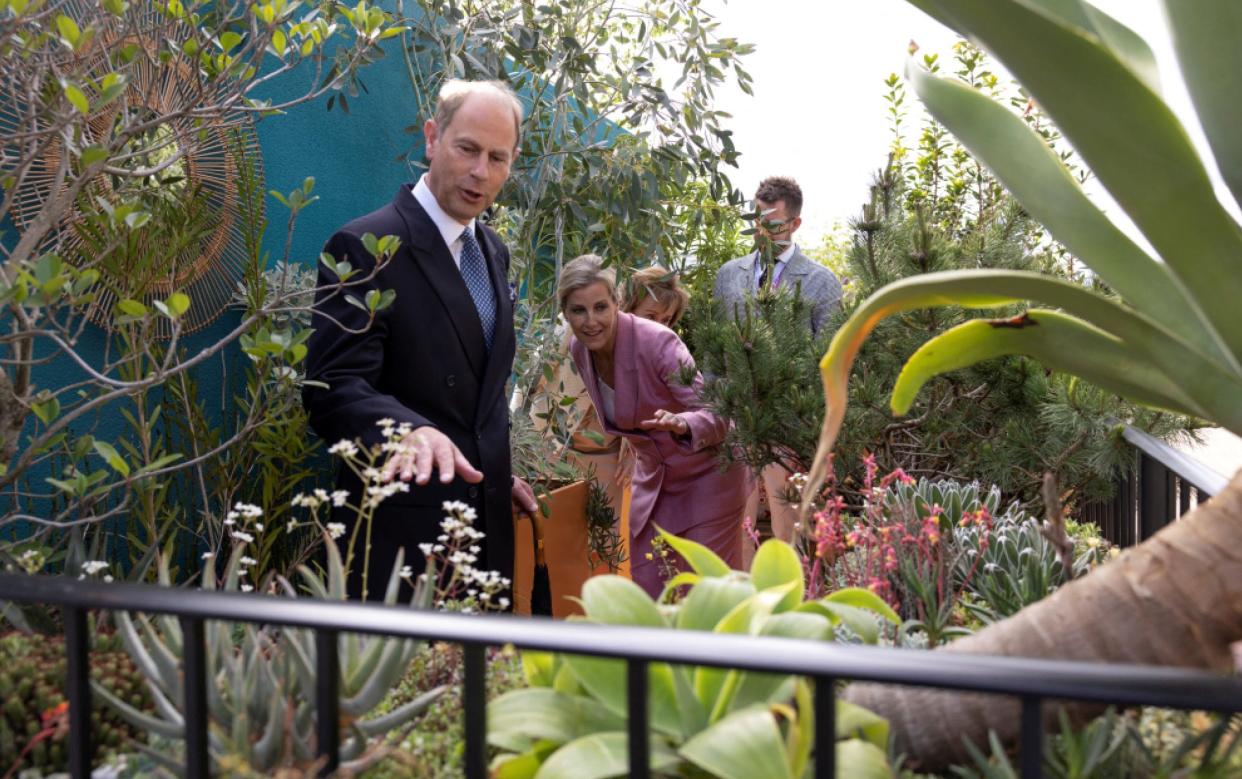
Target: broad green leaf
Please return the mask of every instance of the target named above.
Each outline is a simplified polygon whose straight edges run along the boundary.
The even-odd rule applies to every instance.
[[[822,615],[802,612],[786,612],[774,615],[765,621],[758,635],[816,641],[831,641],[835,633],[831,621]],[[792,692],[793,677],[786,674],[747,672],[740,672],[740,680],[729,707],[739,709],[755,704],[765,704],[787,699]]]
[[[589,696],[597,701],[614,714],[624,717],[628,709],[628,690],[626,665],[624,661],[592,657],[564,655],[563,662]],[[648,665],[649,713],[652,728],[672,736],[682,736],[681,716],[677,706],[675,685],[670,667],[666,664],[654,663]]]
[[[541,687],[551,687],[555,677],[555,657],[552,653],[530,650],[521,652],[521,661],[524,677],[528,686]]]
[[[35,414],[38,419],[46,425],[51,423],[60,413],[60,407],[59,400],[54,396],[49,395],[43,398],[37,398],[30,403],[31,411]]]
[[[702,576],[725,576],[732,570],[721,558],[705,546],[696,542],[673,535],[659,528],[660,537],[679,554],[683,557],[696,573]]]
[[[797,554],[790,545],[778,539],[773,538],[764,542],[756,552],[750,570],[752,581],[756,590],[766,590],[772,587],[790,584],[795,585],[774,609],[775,614],[794,608],[802,602],[805,586],[804,574],[801,562]]]
[[[630,579],[613,575],[590,577],[582,587],[581,599],[587,618],[592,621],[606,624],[657,627],[667,627],[658,608],[645,591]]]
[[[973,320],[954,327],[926,342],[908,359],[894,386],[890,405],[895,415],[907,414],[919,390],[931,378],[996,357],[1020,354],[1039,360],[1045,367],[1086,379],[1106,391],[1116,393],[1148,405],[1198,417],[1207,415],[1162,373],[1119,340],[1077,319],[1055,311],[1035,309],[1018,318],[999,320]]]
[[[736,711],[687,741],[679,750],[682,757],[714,776],[724,779],[793,779],[783,739],[774,716],[767,706],[760,705]]]
[[[709,721],[709,712],[697,696],[693,684],[693,668],[685,666],[669,666],[674,684],[674,689],[678,711],[681,718],[683,736],[699,732],[707,726]]]
[[[1242,204],[1242,141],[1237,130],[1242,124],[1242,92],[1238,83],[1238,75],[1242,70],[1242,5],[1232,0],[1164,0],[1165,11],[1182,74],[1221,174],[1237,202]]]
[[[1155,93],[1161,94],[1161,80],[1154,53],[1146,41],[1133,30],[1085,0],[1081,5],[1090,19],[1095,31],[1115,55],[1139,78]]]
[[[738,604],[718,622],[713,632],[727,634],[758,634],[774,609],[794,587],[792,583],[759,592]],[[695,669],[694,684],[696,695],[715,719],[723,716],[735,692],[739,671],[726,669],[700,666]]]
[[[1242,406],[1236,403],[1239,390],[1239,378],[1179,339],[1156,326],[1143,315],[1069,281],[1020,271],[979,270],[929,273],[891,283],[864,301],[838,330],[820,364],[826,408],[817,451],[804,492],[806,502],[816,495],[827,473],[829,456],[844,418],[849,374],[862,343],[879,322],[895,313],[920,308],[954,305],[972,308],[990,308],[1032,299],[1055,306],[1119,338],[1169,377],[1186,378],[1181,389],[1217,423],[1236,433],[1242,433]]]
[[[548,740],[561,745],[587,735],[626,728],[624,717],[612,712],[589,698],[562,694],[546,688],[531,688],[509,691],[488,704],[488,741],[508,749],[515,735],[532,740]]]
[[[64,14],[59,14],[56,19],[57,29],[61,38],[72,48],[76,48],[81,35],[80,29],[76,22],[70,17]]]
[[[116,305],[117,310],[126,316],[135,317],[140,317],[144,316],[148,313],[148,309],[141,303],[135,300],[129,299],[122,299]]]
[[[703,579],[688,592],[677,613],[677,628],[685,630],[713,630],[724,616],[733,610],[736,606],[747,598],[755,594],[755,588],[750,582],[740,578],[726,577],[711,577]]]
[[[1143,39],[1127,27],[1084,0],[1025,0],[1032,8],[1041,10],[1047,15],[1087,35],[1093,35],[1155,92],[1160,93],[1160,80],[1153,52]]]
[[[85,95],[79,87],[67,81],[62,83],[62,88],[66,98],[75,109],[80,113],[84,115],[89,114],[89,103]]]
[[[189,309],[191,302],[189,297],[185,294],[181,292],[175,292],[164,302],[172,318],[177,318],[185,314]]]
[[[954,79],[939,78],[912,64],[906,69],[910,83],[930,112],[991,169],[1000,181],[1035,219],[1132,305],[1206,353],[1219,359],[1227,359],[1227,349],[1215,332],[1205,323],[1199,308],[1167,266],[1152,259],[1093,204],[1059,158],[1037,133],[1012,111],[972,87]]]
[[[875,612],[895,625],[900,625],[901,617],[879,596],[870,590],[858,587],[848,587],[839,589],[826,596],[822,600],[869,610]]]
[[[882,749],[887,748],[889,732],[889,724],[885,719],[858,705],[840,699],[836,700],[836,734],[838,739],[860,738]]]
[[[610,777],[622,777],[629,774],[628,737],[623,731],[589,736],[571,742],[555,752],[546,760],[536,775],[536,779],[606,779]],[[677,764],[677,757],[660,739],[652,739],[651,744],[650,766],[653,771],[660,772],[671,771]]]
[[[1097,38],[1017,0],[981,3],[974,0],[935,0],[938,6],[999,59],[1037,101],[1198,302],[1214,330],[1219,333],[1235,359],[1242,358],[1242,307],[1233,302],[1242,299],[1242,277],[1231,258],[1242,256],[1242,231],[1217,199],[1208,175],[1186,132],[1165,102]]]
[[[865,609],[824,600],[807,602],[798,607],[797,612],[817,614],[827,618],[834,624],[843,624],[856,634],[866,643],[875,644],[879,638],[879,627],[875,613]]]
[[[835,746],[837,775],[857,779],[891,779],[893,772],[882,749],[874,744],[858,739],[851,739],[837,742]]]
[[[95,145],[84,148],[81,153],[80,158],[83,167],[88,167],[108,158],[108,151],[102,147]]]
[[[103,441],[96,439],[93,443],[93,447],[108,464],[111,467],[122,476],[128,476],[130,473],[130,467],[113,446]]]

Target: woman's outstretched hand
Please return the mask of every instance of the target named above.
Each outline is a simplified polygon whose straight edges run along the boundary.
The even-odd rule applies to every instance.
[[[661,430],[681,436],[687,435],[690,431],[688,422],[679,415],[663,409],[656,411],[654,417],[640,422],[639,427],[644,430]]]

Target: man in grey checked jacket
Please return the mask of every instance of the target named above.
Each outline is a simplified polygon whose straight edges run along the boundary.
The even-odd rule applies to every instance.
[[[774,176],[762,180],[753,199],[760,214],[756,235],[756,252],[728,261],[718,272],[714,287],[713,301],[728,316],[739,315],[744,309],[745,299],[763,289],[799,289],[802,298],[811,304],[808,324],[814,336],[818,336],[829,314],[840,306],[843,291],[840,282],[830,270],[806,257],[793,240],[793,235],[801,224],[802,190],[793,178]],[[762,478],[768,495],[774,536],[787,542],[793,538],[798,506],[789,502],[786,483],[790,472],[778,465],[769,465],[757,477]],[[758,493],[756,489],[747,505],[746,516],[755,517],[758,509]],[[766,247],[776,256],[769,267],[759,257]],[[747,539],[744,544],[747,567],[753,551]]]
[[[794,289],[797,284],[803,299],[811,303],[809,325],[814,335],[818,335],[827,316],[839,306],[843,292],[841,284],[832,271],[805,256],[792,237],[801,224],[802,191],[793,178],[774,176],[763,180],[756,191],[755,204],[761,214],[755,238],[758,247],[769,241],[776,256],[771,278],[761,278],[764,270],[759,249],[746,255],[729,261],[719,269],[714,286],[713,300],[722,306],[727,316],[742,312],[745,298],[753,295],[763,286],[769,288]]]

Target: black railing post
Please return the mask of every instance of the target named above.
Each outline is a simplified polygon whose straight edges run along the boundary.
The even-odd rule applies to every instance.
[[[820,675],[814,679],[815,751],[816,768],[815,773],[816,779],[835,779],[836,775],[835,753],[836,737],[836,711],[835,678]]]
[[[1020,757],[1021,775],[1022,779],[1042,779],[1043,743],[1042,699],[1035,696],[1023,696],[1021,700],[1022,711],[1021,716]]]
[[[463,685],[463,710],[465,734],[465,776],[469,779],[487,779],[486,667],[485,646],[478,644],[464,644],[463,649],[464,680]]]
[[[206,648],[203,621],[188,617],[180,617],[183,648],[183,672],[186,763],[186,776],[190,779],[207,779],[210,775],[209,767]]]
[[[1151,537],[1171,521],[1168,513],[1170,505],[1166,475],[1168,471],[1167,467],[1146,453],[1139,453],[1140,471],[1139,534],[1136,543]]]
[[[627,663],[627,696],[629,775],[632,779],[650,779],[650,755],[648,713],[648,665],[645,661],[630,659]]]
[[[335,630],[320,629],[315,632],[316,656],[316,701],[317,755],[323,762],[319,776],[329,776],[339,768],[340,737],[339,726],[339,657],[338,634]]]
[[[1178,516],[1181,517],[1189,512],[1192,487],[1186,479],[1179,479],[1178,502]]]
[[[91,735],[90,642],[87,610],[76,607],[68,607],[63,610],[65,628],[68,712],[69,722],[69,771],[72,779],[88,779],[91,773],[92,752]]]
[[[1133,452],[1127,461],[1121,492],[1121,511],[1118,518],[1119,522],[1118,535],[1116,543],[1124,548],[1134,545],[1136,534],[1136,522],[1135,499],[1137,491],[1137,469]]]

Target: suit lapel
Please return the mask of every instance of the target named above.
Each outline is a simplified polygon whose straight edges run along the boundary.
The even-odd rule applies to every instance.
[[[497,316],[492,348],[487,357],[487,362],[483,377],[484,394],[478,406],[479,413],[491,408],[496,394],[504,391],[506,380],[512,368],[512,357],[515,346],[512,301],[510,297],[506,270],[501,259],[501,249],[491,233],[478,227],[476,222],[476,234],[485,257],[497,305]]]
[[[615,423],[618,428],[634,431],[638,430],[639,389],[637,379],[637,352],[635,327],[633,315],[618,312],[617,332],[614,347],[614,361]]]
[[[753,291],[754,287],[754,274],[755,264],[757,260],[757,253],[752,251],[738,267],[738,272],[735,276],[736,292],[737,297],[740,298]]]
[[[394,206],[405,222],[416,267],[422,272],[430,286],[442,302],[461,346],[476,376],[481,379],[485,372],[487,352],[483,337],[481,321],[465,283],[438,229],[406,185],[401,188],[394,202]]]
[[[783,287],[787,279],[791,280],[805,276],[809,271],[810,260],[801,252],[800,248],[795,248],[795,251],[787,262],[784,270],[781,276],[780,282]]]

